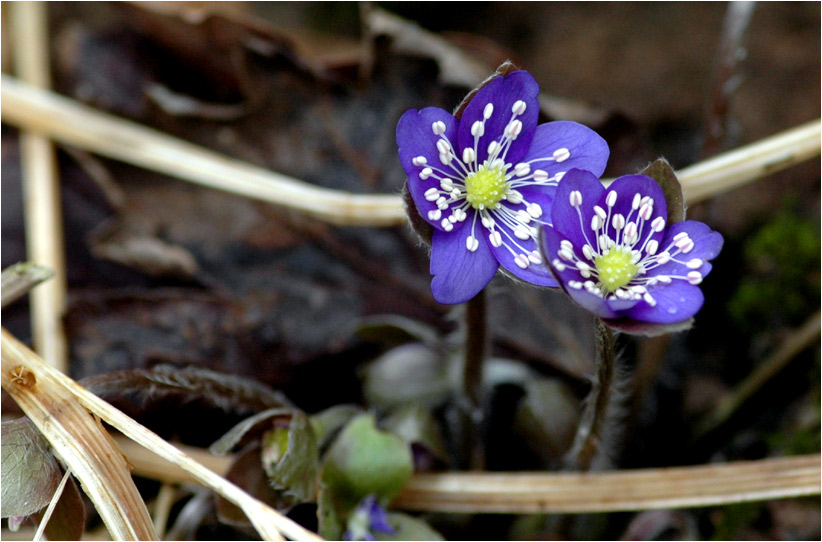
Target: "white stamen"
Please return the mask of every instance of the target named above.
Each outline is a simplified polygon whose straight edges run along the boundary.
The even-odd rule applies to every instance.
[[[502,244],[502,239],[500,233],[497,231],[492,231],[489,236],[489,240],[492,246],[495,247],[500,247]]]
[[[612,190],[607,194],[606,199],[606,204],[609,208],[614,206],[617,200],[617,194],[616,192]]]
[[[428,216],[429,220],[433,221],[437,221],[441,219],[442,214],[442,210],[436,209],[434,210],[428,211]]]
[[[637,235],[637,224],[634,222],[630,222],[625,225],[623,237],[624,243],[629,244],[633,244]]]
[[[640,206],[641,202],[641,195],[638,193],[636,193],[633,198],[632,203],[632,208],[633,210],[637,210]]]
[[[453,156],[450,152],[448,153],[441,153],[439,154],[439,158],[440,162],[444,165],[449,165],[452,160]]]
[[[525,269],[528,267],[530,263],[528,257],[524,254],[519,254],[515,257],[514,261],[520,268]]]
[[[651,226],[654,232],[660,232],[664,229],[666,224],[665,219],[660,216],[659,216],[653,220],[651,224]]]
[[[489,229],[493,227],[494,226],[496,222],[495,221],[492,217],[488,216],[484,216],[481,218],[481,222],[483,226]]]
[[[583,255],[584,255],[586,259],[593,261],[594,260],[594,256],[593,249],[588,244],[584,244],[582,248]]]
[[[481,121],[475,121],[471,127],[471,135],[477,138],[484,136],[484,123]]]
[[[654,307],[657,303],[655,299],[648,293],[647,292],[643,294],[643,299],[646,303],[652,307]]]
[[[520,223],[527,224],[531,222],[532,217],[525,209],[521,209],[516,212],[516,217],[517,221],[522,222]]]
[[[462,194],[461,190],[458,188],[454,187],[450,192],[453,200],[456,200],[460,198]]]
[[[644,220],[649,220],[652,215],[653,211],[653,205],[651,199],[651,203],[642,204],[639,210],[639,217]]]
[[[540,251],[535,250],[531,251],[528,255],[529,260],[533,263],[537,265],[541,265],[543,262],[542,258],[539,252]]]
[[[694,258],[687,262],[686,265],[689,269],[698,269],[703,265],[703,261],[702,260],[698,258]]]
[[[522,131],[522,122],[518,120],[512,120],[506,127],[504,134],[508,139],[515,140]]]
[[[453,211],[454,216],[456,216],[456,219],[461,222],[465,221],[467,217],[467,213],[462,209],[458,208]]]
[[[577,261],[575,264],[577,268],[580,272],[587,272],[590,274],[591,267],[589,265],[582,261]]]
[[[625,218],[622,214],[617,213],[613,216],[612,221],[612,225],[615,230],[619,231],[624,228],[626,223]]]
[[[687,254],[693,249],[695,245],[692,239],[688,238],[683,238],[676,242],[675,244],[683,253]]]
[[[474,162],[475,158],[475,153],[473,147],[466,147],[463,151],[462,158],[463,162],[467,164]]]
[[[422,170],[421,170],[419,174],[419,178],[422,180],[426,180],[433,172],[434,171],[430,168],[427,167]]]
[[[558,251],[558,255],[565,260],[570,261],[568,262],[573,262],[574,258],[574,256],[573,251],[566,249],[562,249]]]
[[[681,239],[689,237],[689,234],[686,232],[680,232],[673,237],[673,241],[675,242],[680,240]]]
[[[553,151],[553,156],[556,162],[560,163],[566,160],[570,157],[570,151],[566,148],[561,148]]]
[[[514,228],[514,233],[516,237],[522,240],[527,240],[531,238],[530,230],[526,227],[520,224],[519,224]]]
[[[543,170],[538,169],[533,171],[533,177],[534,181],[539,182],[543,182],[547,180],[548,178],[548,174],[547,172]]]
[[[440,121],[437,121],[432,124],[432,130],[435,135],[439,135],[443,134],[446,130],[446,126],[444,122]]]
[[[500,143],[496,141],[492,141],[488,146],[487,151],[489,156],[494,156],[498,153],[501,148],[501,147]]]
[[[442,208],[444,204],[447,208],[447,201],[445,197],[441,196],[437,198],[435,202],[438,207]]]
[[[577,208],[581,205],[582,201],[582,196],[580,191],[575,190],[570,192],[569,197],[569,202],[572,207]]]
[[[486,120],[490,118],[491,117],[493,113],[494,107],[492,103],[488,103],[485,107],[483,111],[483,116]]]
[[[446,141],[442,139],[441,139],[437,141],[436,145],[438,150],[440,154],[446,154],[450,153],[451,148],[449,143]]]
[[[554,259],[552,263],[553,267],[559,272],[563,272],[566,268],[565,264],[563,263],[558,259]]]
[[[516,115],[521,115],[525,112],[526,108],[526,104],[523,100],[518,100],[513,104],[512,108],[512,112]]]
[[[439,191],[436,187],[432,187],[425,191],[424,195],[426,200],[431,201],[436,201],[439,197],[440,199]]]
[[[658,242],[655,240],[649,240],[646,246],[646,253],[649,255],[655,255],[658,249]]]
[[[656,261],[659,265],[663,265],[667,263],[671,260],[671,255],[669,252],[665,251],[656,256]]]
[[[666,275],[657,275],[656,278],[660,283],[667,284],[671,283],[672,280],[670,276]]]
[[[448,221],[452,223],[452,224],[457,222],[458,220],[458,216],[456,210],[447,218]]]
[[[580,290],[583,286],[582,282],[577,281],[569,281],[568,284],[569,287],[575,289]]]
[[[604,209],[597,205],[598,206],[594,206],[594,211],[597,216],[604,222],[607,216],[607,214]]]
[[[518,163],[514,168],[514,175],[521,177],[528,175],[530,172],[530,165],[526,163]]]
[[[543,212],[542,208],[539,204],[534,202],[527,205],[526,209],[529,215],[534,218],[538,218],[542,216]]]
[[[478,239],[472,236],[470,236],[466,238],[466,247],[469,252],[474,252],[478,249],[479,243]]]
[[[521,193],[515,190],[510,190],[506,193],[505,197],[510,203],[516,205],[522,203],[523,197]]]
[[[425,156],[417,156],[412,159],[412,164],[415,166],[422,166],[426,164],[427,160]]]
[[[697,271],[690,271],[687,275],[688,282],[693,285],[701,284],[703,278],[701,273]]]
[[[603,224],[603,220],[599,215],[595,214],[593,217],[592,215],[591,224],[590,226],[592,231],[597,231],[601,228]]]
[[[450,219],[443,219],[440,224],[441,224],[442,228],[447,232],[449,232],[453,230],[453,224],[448,220]]]
[[[440,183],[440,186],[443,191],[450,192],[454,189],[453,180],[446,178],[447,179],[443,179]]]

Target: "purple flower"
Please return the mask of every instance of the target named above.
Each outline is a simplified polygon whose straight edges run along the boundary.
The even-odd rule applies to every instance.
[[[557,283],[543,263],[537,242],[538,226],[546,224],[559,180],[572,168],[585,169],[599,176],[604,170],[608,155],[607,143],[592,130],[574,122],[558,121],[537,126],[539,86],[525,70],[492,79],[469,103],[460,120],[442,109],[432,107],[406,112],[399,121],[396,135],[401,162],[408,176],[408,188],[420,216],[434,228],[431,253],[432,294],[439,303],[456,304],[472,298],[490,282],[500,265],[516,277],[536,285],[556,287]]]
[[[551,214],[552,226],[543,228],[543,252],[562,287],[577,303],[613,325],[628,330],[648,330],[654,326],[637,326],[636,322],[661,325],[679,324],[690,319],[703,305],[704,297],[698,285],[711,270],[710,260],[717,256],[723,246],[723,237],[703,223],[691,220],[667,224],[667,206],[661,187],[652,179],[644,175],[629,175],[618,178],[607,188],[591,173],[579,170],[570,170],[559,185]]]
[[[357,507],[352,513],[348,521],[348,529],[344,534],[344,540],[375,540],[373,533],[376,531],[394,535],[395,531],[388,522],[386,511],[378,502],[375,496],[369,495],[363,499]]]

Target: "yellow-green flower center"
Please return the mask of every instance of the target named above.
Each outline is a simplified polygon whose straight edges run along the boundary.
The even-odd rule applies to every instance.
[[[605,254],[595,258],[595,264],[598,274],[599,280],[602,285],[602,289],[609,293],[625,286],[635,277],[639,269],[632,261],[632,255],[631,251],[618,246],[613,248]]]
[[[476,209],[488,209],[492,210],[497,208],[507,190],[507,185],[504,173],[501,168],[493,168],[489,169],[482,165],[476,172],[472,173],[465,178],[466,200]]]

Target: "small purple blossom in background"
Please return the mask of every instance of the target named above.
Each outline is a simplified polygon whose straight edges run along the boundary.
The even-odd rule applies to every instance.
[[[363,499],[357,507],[352,513],[348,521],[348,528],[344,534],[344,540],[361,541],[368,541],[375,540],[373,532],[381,532],[389,534],[395,534],[394,529],[388,524],[386,510],[380,506],[375,495],[369,495]]]
[[[592,173],[573,169],[566,174],[559,186],[551,214],[552,226],[543,228],[543,252],[562,287],[578,304],[605,320],[667,325],[685,322],[703,306],[704,297],[698,285],[711,270],[710,260],[717,256],[723,245],[723,237],[701,222],[687,220],[673,224],[667,224],[667,206],[661,187],[652,179],[644,175],[627,175],[614,180],[607,189]]]
[[[557,121],[537,126],[539,107],[537,99],[539,88],[533,77],[524,70],[493,79],[481,89],[466,107],[460,120],[443,109],[433,107],[405,112],[399,121],[396,134],[400,159],[408,177],[408,189],[420,216],[434,228],[431,253],[432,294],[439,303],[456,304],[472,298],[490,282],[500,265],[518,278],[537,285],[555,287],[557,283],[543,263],[537,242],[538,226],[546,223],[559,181],[568,170],[575,168],[587,170],[598,176],[604,171],[608,156],[607,142],[589,128],[573,122]]]

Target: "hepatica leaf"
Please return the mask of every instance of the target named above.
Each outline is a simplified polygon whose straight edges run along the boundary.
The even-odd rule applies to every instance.
[[[273,487],[300,502],[313,501],[316,492],[319,457],[317,441],[308,418],[302,411],[295,411],[287,427],[276,427],[264,434],[262,444],[262,458],[263,466]]]
[[[377,429],[374,416],[365,414],[353,419],[345,428],[328,451],[321,480],[333,495],[337,509],[346,515],[364,498],[369,495],[375,495],[382,504],[386,503],[400,491],[412,474],[413,470],[413,462],[410,448],[399,436]]]
[[[0,485],[2,509],[1,513],[3,518],[14,516],[28,516],[45,507],[51,500],[61,480],[61,469],[55,458],[48,449],[48,444],[39,432],[27,418],[2,423],[2,485]]]

